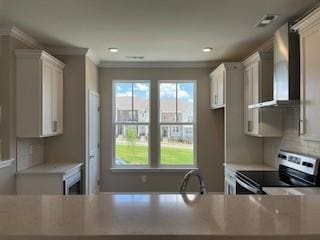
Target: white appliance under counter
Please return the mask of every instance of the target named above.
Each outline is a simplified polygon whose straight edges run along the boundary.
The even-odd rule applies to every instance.
[[[83,163],[46,163],[39,165],[17,172],[16,177],[17,190],[17,194],[36,194],[34,195],[41,194],[67,194],[67,184],[70,183],[72,184],[75,183],[75,179],[80,179],[80,186],[82,189],[82,167]]]

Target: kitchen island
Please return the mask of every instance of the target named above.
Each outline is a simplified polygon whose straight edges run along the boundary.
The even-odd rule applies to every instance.
[[[177,194],[109,194],[104,193],[94,196],[0,196],[0,239],[136,239],[227,239],[320,239],[320,196],[280,196],[276,197],[255,195],[229,196],[209,194],[204,196],[188,195],[188,200]]]

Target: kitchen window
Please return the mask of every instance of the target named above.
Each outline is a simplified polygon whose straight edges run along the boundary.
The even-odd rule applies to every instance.
[[[159,109],[160,115],[159,119],[160,137],[160,166],[174,166],[178,167],[185,166],[195,166],[195,152],[194,148],[195,144],[195,82],[191,81],[160,81],[159,86]]]
[[[130,81],[118,80],[113,80],[113,169],[150,169],[177,169],[194,168],[196,164],[195,137],[195,91],[195,81],[142,81],[134,80]],[[151,112],[151,98],[154,99],[152,104],[153,110]],[[158,118],[155,115],[152,119],[151,114],[157,114]],[[151,145],[150,142],[157,143]]]
[[[113,85],[114,106],[113,113],[114,148],[113,159],[113,164],[115,167],[124,166],[149,166],[149,155],[150,149],[149,149],[150,111],[150,85],[149,81],[115,81]]]

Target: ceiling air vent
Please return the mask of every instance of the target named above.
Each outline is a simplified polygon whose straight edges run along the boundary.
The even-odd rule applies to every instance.
[[[134,60],[143,60],[144,58],[144,56],[126,56],[127,59]]]
[[[269,14],[265,15],[262,19],[261,18],[255,26],[256,27],[264,27],[268,25],[274,21],[280,16],[276,14]]]

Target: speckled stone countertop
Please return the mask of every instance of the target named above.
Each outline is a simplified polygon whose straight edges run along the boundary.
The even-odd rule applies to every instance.
[[[42,163],[44,164],[37,165],[32,167],[18,172],[17,174],[68,174],[73,171],[78,170],[80,169],[83,164],[84,163]]]
[[[46,237],[50,239],[196,239],[320,239],[320,196],[280,196],[276,197],[252,195],[234,196],[208,195],[197,198],[197,195],[189,195],[189,202],[183,199],[182,195],[170,194],[101,194],[94,196],[0,196],[0,239],[18,239],[42,239]]]
[[[224,166],[234,171],[275,171],[278,170],[274,167],[272,167],[263,163],[225,163]]]

